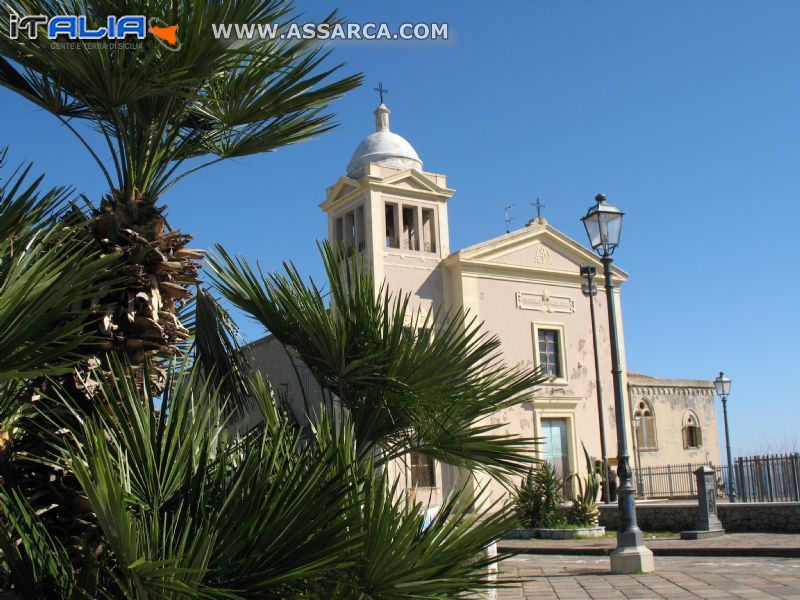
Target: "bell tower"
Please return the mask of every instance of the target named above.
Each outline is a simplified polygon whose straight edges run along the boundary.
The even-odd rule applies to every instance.
[[[442,260],[450,254],[447,203],[455,191],[446,187],[446,176],[423,171],[423,163],[410,143],[390,129],[390,109],[382,102],[374,111],[376,129],[358,145],[347,167],[347,173],[327,190],[326,199],[320,206],[328,215],[328,238],[330,242],[362,255],[373,270],[377,286],[385,280],[390,291],[411,293],[411,306],[429,310],[444,305],[444,288]]]

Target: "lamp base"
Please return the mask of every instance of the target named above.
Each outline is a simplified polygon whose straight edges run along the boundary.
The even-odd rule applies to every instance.
[[[651,550],[643,546],[638,546],[620,547],[611,552],[610,556],[611,568],[611,573],[620,574],[649,573],[655,571],[654,558]]]

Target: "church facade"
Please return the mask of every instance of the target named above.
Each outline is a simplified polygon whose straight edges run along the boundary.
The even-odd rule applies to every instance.
[[[361,254],[374,271],[376,282],[385,281],[390,290],[411,294],[411,306],[425,311],[463,308],[499,337],[507,364],[542,368],[549,378],[525,403],[491,418],[507,432],[541,439],[537,455],[550,461],[562,476],[585,469],[582,446],[594,457],[601,457],[600,422],[604,424],[608,457],[617,455],[606,302],[602,278],[596,278],[598,293],[594,295],[602,407],[598,406],[589,298],[582,290],[581,266],[603,267],[595,254],[538,216],[522,228],[457,251],[450,249],[448,208],[455,191],[448,187],[445,175],[425,171],[417,153],[407,141],[390,130],[389,109],[382,103],[375,111],[376,131],[363,140],[354,153],[345,174],[328,189],[321,207],[328,215],[328,239]],[[701,463],[721,464],[712,382],[708,381],[665,380],[627,373],[625,389],[632,466],[656,466]],[[436,505],[451,487],[465,483],[464,474],[420,456],[411,456],[395,465],[395,474],[416,499]],[[261,368],[290,401],[310,384],[301,380],[281,357],[285,352],[273,339],[265,338],[247,348],[253,363]],[[625,357],[620,295],[628,276],[621,268],[613,269],[623,361]],[[501,485],[478,479],[472,485],[487,485],[495,498],[509,493]]]

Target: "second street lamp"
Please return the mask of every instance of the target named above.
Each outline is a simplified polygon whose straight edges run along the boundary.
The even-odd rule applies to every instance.
[[[714,380],[714,384],[717,395],[721,398],[723,409],[727,456],[728,474],[728,494],[730,502],[736,502],[736,491],[734,479],[734,470],[731,457],[731,449],[728,425],[727,408],[727,400],[731,387],[731,380],[720,372],[718,377]]]
[[[635,490],[633,485],[627,436],[628,423],[623,395],[623,383],[616,311],[616,304],[612,274],[613,254],[620,241],[623,212],[608,202],[605,195],[599,194],[595,198],[596,202],[582,219],[592,248],[600,256],[604,269],[611,356],[618,453],[618,475],[620,482],[618,497],[620,524],[617,535],[617,547],[611,554],[611,570],[615,573],[627,573],[650,572],[654,570],[653,552],[644,546],[642,533],[638,526],[635,505]]]
[[[601,378],[600,373],[596,323],[594,304],[594,297],[597,293],[597,287],[593,280],[596,275],[596,267],[589,265],[580,266],[581,276],[587,277],[587,283],[582,285],[582,292],[589,298],[594,357],[595,375],[601,449],[603,493],[603,499],[605,503],[611,503],[609,479],[609,473],[605,429],[605,417],[603,404]]]

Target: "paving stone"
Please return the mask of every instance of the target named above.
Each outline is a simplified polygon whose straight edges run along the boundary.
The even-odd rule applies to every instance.
[[[498,590],[497,600],[521,600],[554,598],[560,600],[601,600],[676,599],[703,598],[707,599],[780,598],[786,600],[800,600],[800,559],[768,557],[705,557],[701,559],[681,556],[656,558],[656,572],[642,575],[614,575],[609,572],[609,558],[596,556],[519,555],[501,563],[501,576],[522,580],[509,589]]]

